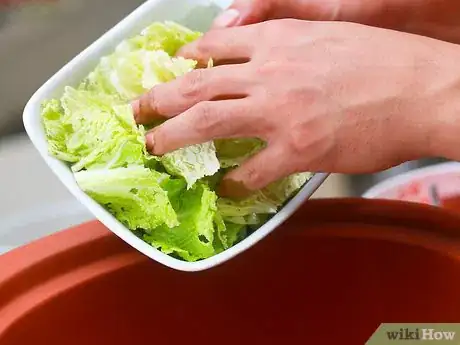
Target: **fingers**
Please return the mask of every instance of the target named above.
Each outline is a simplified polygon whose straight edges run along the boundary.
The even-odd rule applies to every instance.
[[[206,66],[211,57],[215,65],[242,63],[250,61],[253,51],[255,42],[258,40],[258,29],[254,26],[247,26],[245,27],[237,27],[220,30],[209,31],[203,36],[197,40],[181,48],[177,54],[185,58],[197,60],[199,66]]]
[[[219,196],[238,199],[245,198],[255,191],[259,190],[280,179],[293,173],[290,166],[286,165],[280,165],[279,162],[287,162],[286,157],[287,153],[283,146],[274,144],[269,146],[252,157],[245,162],[239,167],[224,176],[219,188]]]
[[[149,124],[161,119],[170,118],[183,112],[200,102],[221,99],[237,99],[246,97],[249,86],[250,80],[246,78],[246,74],[242,71],[241,67],[237,70],[230,66],[221,66],[209,69],[194,70],[179,78],[167,83],[158,85],[132,103],[133,110],[135,119],[138,124]]]
[[[234,26],[238,26],[256,23],[268,19],[273,1],[267,0],[235,0],[231,6],[214,20],[212,28],[216,29]]]
[[[243,137],[259,137],[257,122],[261,119],[249,115],[250,107],[246,99],[241,100],[231,100],[211,102],[201,102],[182,114],[169,120],[147,133],[146,138],[147,147],[148,151],[155,155],[161,155],[174,150],[192,145],[206,142],[217,139]]]

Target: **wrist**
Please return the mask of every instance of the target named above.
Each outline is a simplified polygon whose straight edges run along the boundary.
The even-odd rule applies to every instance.
[[[410,13],[403,24],[401,30],[450,42],[456,43],[460,43],[460,24],[459,20],[460,6],[460,2],[453,0],[418,0],[415,4],[406,6],[406,10]]]
[[[362,16],[356,20],[361,23],[420,35],[451,42],[456,43],[460,43],[460,25],[459,21],[460,5],[460,1],[450,0],[415,0],[411,1],[403,0],[373,0],[369,1],[361,0],[349,2],[356,7],[362,6],[356,10],[363,12],[356,14]]]
[[[433,61],[434,68],[432,82],[428,84],[432,97],[429,97],[430,104],[425,112],[425,116],[429,117],[427,129],[421,133],[421,145],[426,147],[425,156],[434,157],[440,157],[452,160],[460,161],[460,58],[460,47],[446,43],[450,49],[446,49],[443,56],[438,60]]]
[[[412,14],[411,9],[416,8],[421,5],[422,0],[413,1],[409,4],[410,1],[404,0],[354,0],[346,2],[342,0],[336,0],[340,3],[345,3],[340,10],[339,20],[350,21],[372,26],[402,31],[406,31],[404,28],[411,19]]]

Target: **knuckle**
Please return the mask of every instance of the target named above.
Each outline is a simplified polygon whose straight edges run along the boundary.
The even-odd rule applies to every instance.
[[[294,126],[290,131],[287,137],[287,145],[290,153],[298,157],[304,155],[308,149],[309,145],[309,141],[305,134],[304,127],[300,125],[298,126]]]
[[[213,110],[211,106],[211,102],[202,102],[195,106],[195,114],[194,129],[197,133],[202,134],[208,134],[216,132],[220,126],[217,115]]]
[[[279,71],[282,66],[280,66],[280,63],[276,61],[266,61],[260,65],[258,69],[258,73],[264,76],[272,75],[279,72]]]
[[[261,166],[250,165],[245,168],[244,173],[243,179],[245,183],[245,186],[250,190],[257,190],[262,180],[261,170]]]
[[[202,57],[200,58],[205,58],[211,55],[211,53],[214,43],[212,42],[219,42],[219,41],[214,32],[211,31],[206,33],[200,38],[195,42],[195,48],[198,56]]]
[[[148,108],[149,112],[155,114],[159,114],[160,110],[157,88],[153,87],[148,93],[146,96],[141,98],[141,108],[144,104],[144,107]],[[142,99],[143,99],[144,103],[143,105]]]
[[[203,70],[193,70],[183,76],[182,80],[179,86],[179,91],[182,96],[186,98],[196,99],[202,94],[203,82],[204,78],[203,74],[204,74]]]
[[[164,135],[165,129],[161,126],[155,130],[151,133],[151,137],[150,141],[152,150],[156,154],[161,154],[165,152],[165,142],[164,138],[166,137],[167,138],[168,137]]]

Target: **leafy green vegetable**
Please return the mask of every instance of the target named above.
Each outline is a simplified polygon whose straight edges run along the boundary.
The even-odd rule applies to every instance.
[[[76,180],[81,189],[99,203],[103,205],[121,222],[131,229],[153,229],[164,224],[169,228],[179,225],[178,218],[168,197],[168,189],[172,189],[174,194],[178,195],[178,190],[186,186],[180,179],[176,185],[171,184],[169,175],[160,173],[141,166],[135,166],[127,168],[79,171],[75,175]]]
[[[171,22],[152,24],[139,34],[120,43],[112,53],[102,58],[91,73],[75,88],[67,86],[60,98],[44,101],[42,109],[42,119],[50,154],[60,160],[68,163],[80,188],[138,236],[165,253],[190,261],[205,259],[226,250],[244,238],[252,230],[261,225],[283,205],[309,178],[311,174],[297,174],[277,182],[241,201],[218,198],[215,191],[223,176],[228,170],[238,166],[265,146],[264,142],[256,138],[219,140],[183,148],[159,157],[150,155],[145,148],[145,128],[135,123],[129,102],[143,94],[156,85],[170,81],[187,73],[196,68],[196,61],[173,56],[182,46],[198,38],[202,34]],[[210,58],[208,68],[213,68],[213,62]]]
[[[217,252],[228,248],[235,244],[239,239],[243,238],[246,234],[246,223],[240,223],[240,224],[229,222],[225,222],[221,215],[217,212],[214,219],[216,225],[217,231],[217,236],[215,239],[215,245]]]
[[[217,154],[220,164],[222,168],[235,167],[241,165],[241,163],[265,147],[265,143],[258,139],[249,138],[247,139],[232,139],[216,140],[215,143]]]
[[[50,144],[50,152],[58,158],[73,163],[72,170],[76,172],[86,168],[107,169],[137,164],[141,164],[145,155],[145,143],[143,127],[135,125],[130,105],[117,102],[115,98],[105,95],[96,95],[87,91],[66,87],[63,95],[60,101],[52,100],[44,103],[43,116],[44,125]]]
[[[284,203],[288,199],[307,182],[311,175],[310,173],[301,173],[292,175],[277,182],[273,183],[267,187],[255,193],[246,199],[238,201],[222,198],[218,202],[218,209],[221,216],[225,219],[236,223],[255,224],[259,222],[257,214],[275,214]]]
[[[113,94],[124,100],[131,100],[141,95],[156,84],[169,81],[192,70],[196,65],[196,61],[173,56],[180,47],[200,37],[202,33],[196,32],[172,22],[154,23],[143,30],[141,34],[121,42],[111,55],[103,57],[98,65],[81,84],[81,88],[99,93]]]
[[[80,88],[92,91],[99,94],[111,94],[125,101],[134,99],[146,92],[155,85],[170,81],[194,69],[196,65],[196,61],[179,57],[172,57],[162,50],[136,50],[124,52],[117,51],[111,55],[103,58],[96,68],[81,84]]]
[[[179,57],[172,58],[163,51],[156,51],[152,52],[146,52],[144,55],[144,73],[142,77],[142,85],[145,89],[149,89],[158,84],[170,81],[193,70],[196,66],[196,61]]]
[[[42,118],[45,132],[48,143],[48,149],[50,154],[61,160],[68,162],[78,162],[79,158],[77,155],[68,152],[66,144],[68,129],[64,122],[62,121],[63,113],[63,108],[58,100],[51,100],[43,103]]]
[[[206,176],[212,176],[217,173],[220,167],[220,163],[216,156],[216,150],[213,142],[192,146],[166,154],[161,159],[161,161],[168,172],[173,175],[183,177],[187,182],[190,189],[198,180]]]
[[[173,198],[172,202],[178,215],[179,225],[171,229],[167,226],[161,226],[147,233],[144,237],[145,240],[164,252],[169,254],[174,253],[188,261],[194,261],[212,256],[216,252],[213,245],[214,239],[214,217],[216,213],[216,206],[217,196],[205,184],[197,183],[189,190],[180,194],[178,198]]]
[[[174,56],[179,49],[184,45],[197,39],[202,35],[200,32],[193,31],[176,23],[169,21],[163,22],[165,23],[155,22],[142,31],[141,35],[127,41],[129,44],[133,44],[139,48],[150,50],[163,50],[171,56]]]

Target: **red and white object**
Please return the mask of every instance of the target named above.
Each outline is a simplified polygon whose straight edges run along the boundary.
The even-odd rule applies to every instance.
[[[371,188],[363,194],[363,198],[382,199],[389,199],[429,204],[433,204],[433,199],[432,190],[434,187],[440,200],[449,198],[460,195],[460,163],[456,162],[449,162],[434,165],[414,170],[388,179],[378,184]]]

